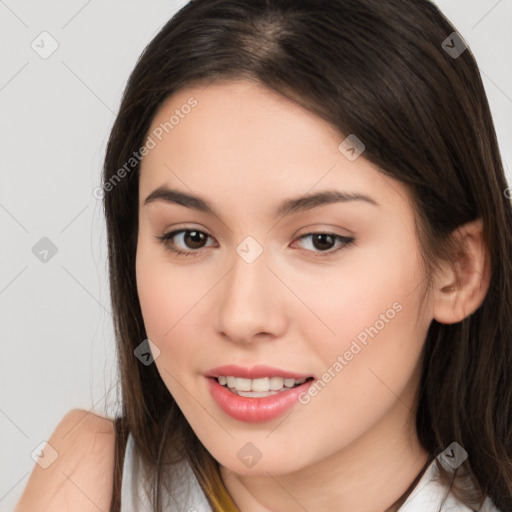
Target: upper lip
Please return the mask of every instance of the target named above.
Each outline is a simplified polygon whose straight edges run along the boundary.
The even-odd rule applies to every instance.
[[[233,365],[226,365],[214,368],[205,373],[205,377],[231,376],[243,378],[254,379],[268,377],[273,377],[292,378],[296,380],[305,379],[312,376],[309,374],[304,374],[264,365],[258,365],[250,367],[240,366],[231,364]]]

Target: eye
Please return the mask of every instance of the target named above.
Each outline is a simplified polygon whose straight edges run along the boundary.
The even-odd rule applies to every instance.
[[[156,238],[165,245],[167,249],[179,256],[195,256],[202,248],[206,247],[205,242],[211,237],[207,233],[194,229],[183,229],[170,232]],[[319,257],[331,255],[341,250],[354,243],[355,239],[350,237],[346,237],[327,232],[318,232],[314,233],[308,233],[300,236],[297,240],[300,241],[307,239],[311,239],[313,249],[312,252],[316,252]],[[179,248],[174,239],[181,235],[182,244],[186,245],[183,250]],[[336,241],[338,246],[332,251],[333,246],[336,247]]]
[[[180,230],[176,230],[157,237],[166,247],[169,250],[179,256],[191,256],[198,252],[197,250],[205,247],[204,243],[209,237],[209,235],[201,231],[193,229],[182,229]],[[185,249],[192,249],[190,250],[182,250],[176,247],[176,243],[172,240],[179,235],[181,235],[182,242],[185,243]]]
[[[301,236],[296,240],[302,241],[300,240],[311,239],[311,245],[314,249],[313,252],[317,252],[319,257],[330,255],[339,251],[354,243],[355,239],[350,237],[341,236],[333,233],[323,232],[317,232],[313,233],[308,233]],[[336,246],[336,242],[338,242],[338,246],[333,251],[332,248]]]

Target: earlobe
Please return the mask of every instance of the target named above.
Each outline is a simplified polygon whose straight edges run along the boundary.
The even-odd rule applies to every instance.
[[[483,223],[480,218],[457,228],[452,236],[459,242],[460,252],[451,262],[446,262],[435,281],[434,300],[434,319],[440,323],[449,324],[460,322],[478,309],[484,300],[490,284],[490,255],[483,236]]]

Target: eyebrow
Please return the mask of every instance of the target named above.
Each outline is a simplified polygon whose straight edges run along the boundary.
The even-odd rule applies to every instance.
[[[344,203],[354,201],[364,202],[378,207],[380,206],[375,200],[368,196],[360,193],[344,192],[332,190],[323,191],[285,200],[278,206],[274,212],[274,217],[283,217],[301,211],[309,210],[324,205],[335,203]],[[180,205],[206,213],[217,215],[214,209],[209,202],[199,196],[195,196],[166,186],[159,186],[145,198],[143,206],[158,201]]]

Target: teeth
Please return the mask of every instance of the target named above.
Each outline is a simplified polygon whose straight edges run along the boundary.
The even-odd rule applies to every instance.
[[[269,376],[264,378],[252,379],[251,389],[252,391],[257,392],[266,392],[270,390],[270,380]]]
[[[283,387],[284,381],[284,379],[280,377],[273,377],[271,378],[270,379],[270,389],[273,390],[279,390]]]
[[[251,386],[252,382],[251,379],[243,378],[236,378],[235,383],[235,388],[239,391],[251,391]]]
[[[217,379],[220,384],[224,386],[226,385],[231,390],[242,396],[258,397],[267,396],[288,389],[292,388],[305,382],[305,378],[297,380],[290,378],[284,379],[280,377],[267,377],[254,379],[250,379],[231,376],[218,376]]]

